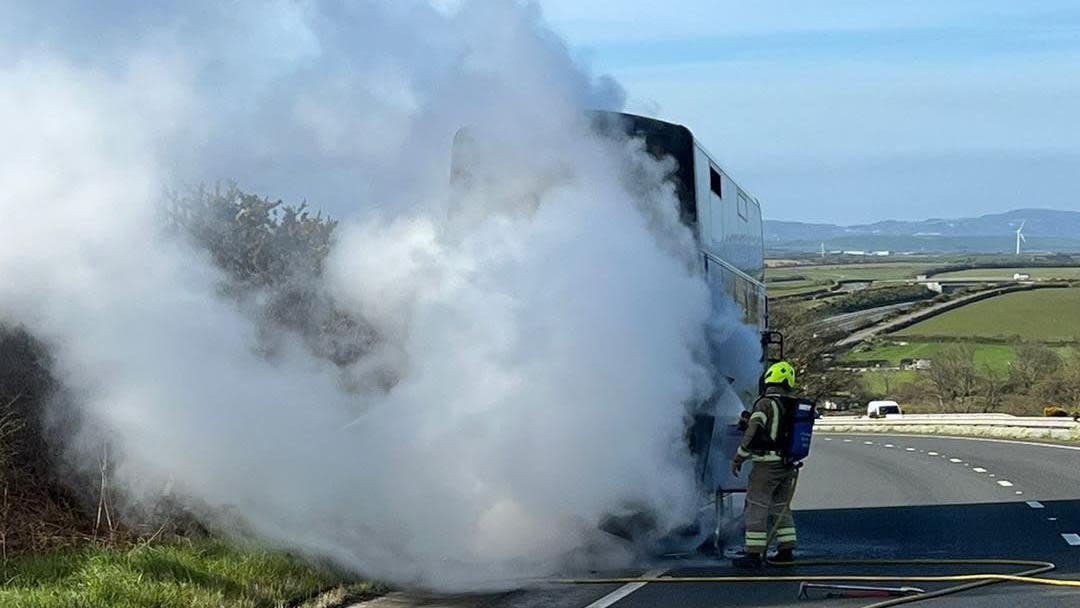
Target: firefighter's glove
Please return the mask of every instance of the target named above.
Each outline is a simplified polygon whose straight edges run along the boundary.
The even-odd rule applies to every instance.
[[[738,477],[740,474],[743,462],[741,459],[736,459],[732,461],[731,469],[733,476]]]

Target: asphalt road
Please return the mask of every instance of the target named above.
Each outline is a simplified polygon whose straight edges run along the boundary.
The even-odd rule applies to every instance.
[[[1080,579],[1080,535],[1080,518],[1080,449],[1007,442],[907,436],[818,435],[815,439],[811,457],[801,473],[795,504],[801,559],[1004,558],[1052,561],[1059,567],[1050,577]],[[745,607],[865,606],[874,600],[796,601],[798,583],[730,585],[704,583],[549,587],[496,596],[434,600],[425,606],[482,606],[486,608],[525,608],[535,606],[560,606],[568,608]],[[950,597],[925,601],[934,608],[1041,606],[1052,607],[1080,606],[1080,590],[1000,584]],[[740,574],[724,562],[705,558],[659,561],[649,565],[651,572],[671,576],[720,576]],[[1017,571],[1009,568],[840,568],[798,567],[784,574],[825,574],[842,572],[864,574],[940,574]],[[942,585],[924,584],[923,588],[934,589]]]
[[[845,331],[851,332],[863,327],[879,322],[894,312],[903,310],[913,307],[917,302],[905,302],[834,315],[823,319],[813,326],[834,326]]]

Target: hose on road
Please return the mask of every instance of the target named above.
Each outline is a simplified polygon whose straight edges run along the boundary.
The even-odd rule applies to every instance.
[[[1044,561],[1008,559],[912,559],[890,560],[816,560],[792,562],[778,562],[765,559],[768,566],[776,568],[841,566],[872,567],[921,566],[1005,566],[1020,567],[1025,569],[1013,574],[985,573],[946,575],[863,575],[849,574],[827,575],[789,575],[773,576],[763,575],[626,577],[562,580],[558,583],[577,585],[602,585],[639,583],[654,584],[716,584],[805,582],[840,583],[963,583],[958,585],[920,594],[890,599],[868,605],[862,608],[887,608],[945,596],[996,583],[1006,582],[1080,589],[1080,580],[1051,579],[1037,576],[1055,570],[1056,564]],[[783,514],[790,511],[798,479],[798,471],[785,505]],[[779,524],[774,524],[768,537],[767,546],[773,541]]]

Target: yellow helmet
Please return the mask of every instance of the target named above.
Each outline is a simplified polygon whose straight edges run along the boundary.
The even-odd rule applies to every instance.
[[[764,377],[764,382],[766,385],[775,384],[786,384],[789,390],[793,390],[796,386],[796,380],[794,367],[789,363],[785,361],[781,361],[770,366],[767,370]]]

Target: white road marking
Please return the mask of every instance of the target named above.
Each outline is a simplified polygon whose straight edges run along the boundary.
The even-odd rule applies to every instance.
[[[896,447],[892,444],[885,444],[884,447],[889,448],[893,448]]]
[[[999,480],[998,479],[997,484],[1003,487],[1011,487],[1015,484],[1007,480]]]
[[[1047,520],[1053,522],[1053,521],[1057,521],[1059,519],[1056,517],[1048,517]]]
[[[863,443],[866,445],[873,445],[873,442],[869,441],[864,441]]]
[[[843,442],[847,443],[851,443],[853,441],[850,439],[843,439]]]
[[[980,467],[974,467],[971,469],[975,472],[980,473],[985,473],[988,471],[984,468]]]
[[[1022,491],[1018,490],[1014,492],[1016,493],[1014,494],[1018,495],[1022,495],[1023,493]]]
[[[950,462],[955,463],[959,463],[964,462],[960,459],[956,458],[949,458]]]
[[[644,582],[635,582],[629,583],[602,597],[585,607],[587,608],[607,608],[648,584]],[[643,574],[642,578],[654,578],[659,576],[666,572],[666,569],[656,569]]]
[[[988,476],[991,478],[995,478],[996,476],[996,474],[989,474]]]
[[[931,456],[937,456],[939,455],[938,452],[932,451],[927,452],[927,454]]]
[[[1080,534],[1072,533],[1063,533],[1061,535],[1065,542],[1071,546],[1080,546]]]
[[[1027,503],[1026,503],[1030,508],[1035,509],[1042,509],[1045,507],[1044,506],[1041,502],[1037,501],[1027,501]]]
[[[1080,451],[1080,447],[1069,445],[1053,444],[1025,441],[968,437],[953,436],[947,435],[934,435],[930,434],[924,435],[919,434],[918,438],[930,438],[947,440],[976,441],[1002,443],[1016,444],[1039,447]],[[882,433],[881,436],[905,437],[909,437],[913,434]],[[843,435],[843,433],[832,433],[836,435]],[[827,431],[819,431],[821,435]]]
[[[824,440],[827,441],[832,441],[832,438],[830,437],[825,437]]]
[[[909,447],[904,449],[909,452],[914,452],[915,450],[915,448]]]

